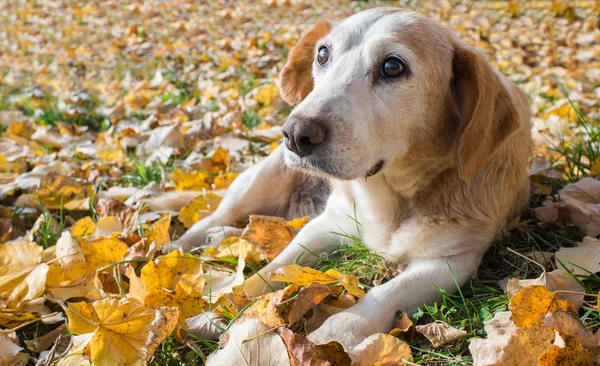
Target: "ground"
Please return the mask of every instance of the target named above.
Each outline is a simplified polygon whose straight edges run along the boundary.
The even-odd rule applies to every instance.
[[[246,318],[260,318],[270,332],[284,323],[301,335],[321,310],[357,300],[365,290],[390,278],[396,270],[361,245],[359,238],[347,238],[347,245],[319,261],[316,268],[330,274],[318,280],[329,287],[310,286],[284,276],[289,292],[265,299],[243,299],[235,288],[292,238],[304,221],[287,222],[271,218],[255,218],[241,239],[230,238],[218,248],[158,258],[162,247],[215,208],[224,189],[245,169],[269,154],[279,143],[281,126],[291,108],[278,97],[277,76],[290,50],[305,29],[321,18],[338,20],[371,6],[392,5],[415,9],[455,30],[466,42],[484,51],[494,66],[525,90],[531,105],[535,149],[532,153],[531,202],[518,219],[508,224],[486,254],[476,277],[454,294],[444,293],[444,301],[407,316],[418,326],[440,321],[466,332],[465,336],[436,348],[413,327],[393,334],[410,347],[408,361],[417,364],[472,364],[471,342],[487,335],[483,324],[505,310],[517,311],[503,288],[508,278],[534,278],[561,267],[581,285],[579,292],[598,294],[600,283],[592,250],[590,268],[581,268],[572,256],[567,264],[558,259],[567,247],[578,249],[597,244],[599,230],[600,118],[600,5],[592,1],[487,2],[331,1],[318,5],[300,1],[104,1],[98,2],[53,0],[41,2],[0,3],[0,244],[0,346],[10,357],[0,356],[0,364],[50,359],[54,362],[136,363],[146,361],[154,365],[200,363],[226,342],[218,338]],[[308,287],[324,296],[293,325],[280,304],[295,304]],[[597,297],[586,297],[577,314],[587,332],[600,329]],[[210,312],[218,319],[216,328],[202,329],[188,319]],[[361,285],[351,285],[342,273],[356,275]],[[130,349],[112,350],[127,339]],[[127,335],[132,332],[141,336],[134,341]],[[100,345],[105,336],[114,340]]]

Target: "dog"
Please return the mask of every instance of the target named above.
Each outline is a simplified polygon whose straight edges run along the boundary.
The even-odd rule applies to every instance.
[[[476,271],[482,256],[504,224],[523,208],[530,196],[527,173],[531,147],[529,107],[525,95],[511,82],[493,68],[482,53],[468,46],[443,26],[416,12],[392,8],[376,8],[358,13],[338,23],[321,20],[305,33],[291,51],[280,75],[280,94],[286,102],[295,106],[283,127],[283,143],[270,156],[240,175],[228,189],[216,211],[193,226],[176,243],[185,249],[241,232],[230,225],[253,214],[277,215],[289,219],[305,216],[312,218],[280,255],[245,282],[243,290],[252,295],[267,292],[266,274],[293,262],[305,252],[321,253],[331,249],[331,244],[342,240],[337,232],[360,236],[367,247],[403,269],[395,278],[370,290],[356,305],[330,317],[308,337],[317,344],[336,340],[350,349],[372,334],[391,331],[397,309],[410,313],[420,306],[442,299],[438,288],[451,292],[467,282]]]

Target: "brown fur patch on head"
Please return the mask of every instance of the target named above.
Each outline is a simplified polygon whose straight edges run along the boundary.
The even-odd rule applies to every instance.
[[[453,90],[456,109],[459,117],[459,129],[460,133],[456,151],[458,172],[462,179],[466,179],[471,176],[486,163],[511,134],[519,129],[519,122],[512,98],[508,91],[482,54],[462,44],[458,44],[455,49],[453,64]]]
[[[331,29],[331,23],[326,20],[321,20],[314,25],[298,42],[291,51],[288,60],[281,73],[280,80],[280,92],[284,101],[291,105],[301,102],[313,89],[312,68],[314,56],[314,50],[316,42],[328,34]]]

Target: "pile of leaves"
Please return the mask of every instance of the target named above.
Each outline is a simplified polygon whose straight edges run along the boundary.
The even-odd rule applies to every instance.
[[[598,104],[600,97],[600,35],[598,2],[409,2],[398,4],[421,12],[455,30],[466,42],[486,52],[492,63],[525,91],[531,101],[535,147],[530,174],[532,196],[530,206],[504,230],[485,257],[477,276],[455,294],[442,292],[443,302],[425,305],[415,314],[398,313],[393,331],[372,336],[351,350],[335,342],[316,346],[306,336],[330,316],[357,303],[369,289],[393,277],[397,270],[353,237],[327,257],[319,257],[315,269],[291,265],[269,275],[282,287],[255,299],[245,295],[242,284],[284,248],[308,220],[257,216],[236,224],[235,236],[224,232],[220,242],[187,253],[164,250],[196,222],[215,211],[226,188],[246,169],[270,154],[279,143],[283,121],[291,108],[280,99],[276,80],[289,51],[309,25],[322,18],[339,20],[366,8],[390,3],[336,0],[318,4],[302,1],[106,1],[99,2],[52,0],[41,2],[0,2],[0,318],[0,365],[167,364],[395,365],[400,364],[590,364],[598,361],[600,268],[600,134]]]

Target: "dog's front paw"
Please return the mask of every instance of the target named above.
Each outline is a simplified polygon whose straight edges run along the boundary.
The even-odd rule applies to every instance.
[[[385,333],[391,329],[391,323],[384,319],[378,319],[376,314],[362,314],[355,306],[330,317],[317,329],[308,335],[308,338],[316,344],[324,344],[334,340],[342,344],[348,352],[368,337],[376,333]]]

